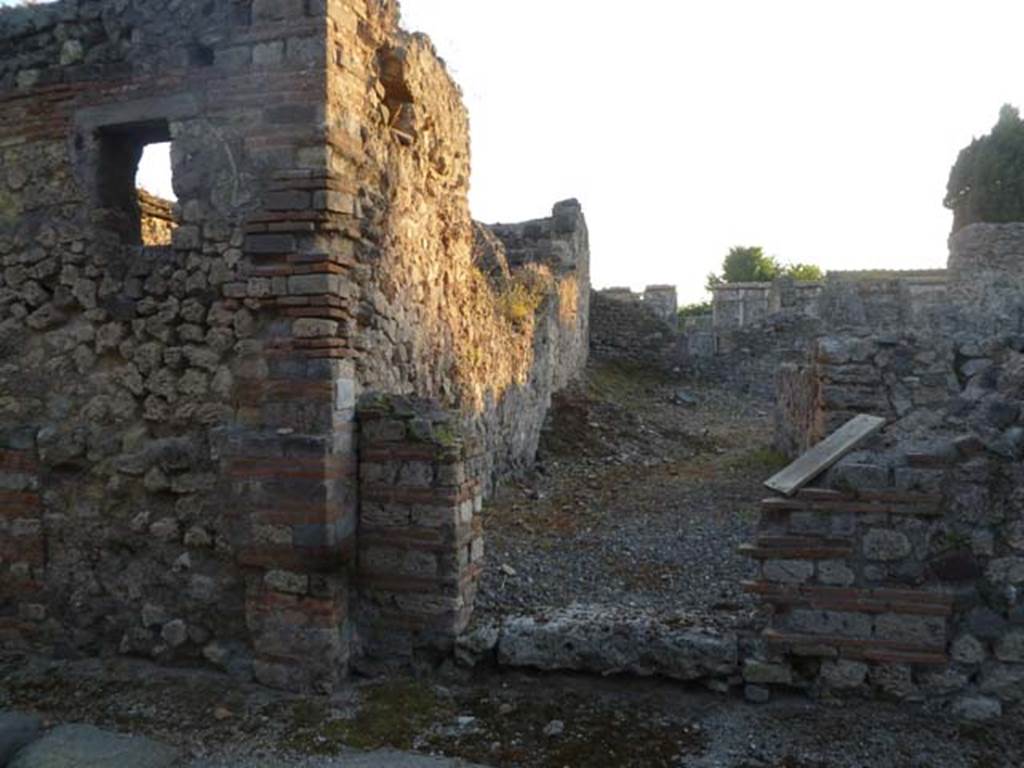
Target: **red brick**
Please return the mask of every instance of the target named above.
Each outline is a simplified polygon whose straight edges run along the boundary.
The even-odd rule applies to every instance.
[[[38,517],[41,513],[41,500],[38,494],[22,492],[0,491],[0,517],[9,519],[27,517]]]

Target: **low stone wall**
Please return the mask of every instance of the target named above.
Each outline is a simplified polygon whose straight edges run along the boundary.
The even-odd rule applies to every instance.
[[[759,660],[776,665],[773,682],[805,686],[822,695],[876,694],[899,699],[943,698],[964,715],[991,714],[1024,696],[1024,607],[1019,588],[1024,581],[1018,487],[1024,478],[1019,463],[986,449],[976,437],[966,434],[885,449],[889,436],[841,463],[828,476],[829,488],[803,490],[792,499],[774,498],[764,500],[757,540],[746,552],[762,561],[760,580],[747,587],[776,609],[763,636]]]

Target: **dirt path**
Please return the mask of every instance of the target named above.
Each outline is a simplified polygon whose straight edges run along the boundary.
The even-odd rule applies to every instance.
[[[756,519],[755,503],[764,492],[760,484],[781,462],[770,450],[769,404],[689,382],[672,382],[649,371],[598,363],[589,366],[586,382],[557,397],[542,440],[540,470],[521,482],[507,484],[483,510],[488,556],[478,607],[482,616],[542,611],[578,602],[616,605],[647,612],[700,614],[730,623],[749,614],[753,606],[738,584],[752,573],[752,563],[736,554],[736,547],[748,539]]]

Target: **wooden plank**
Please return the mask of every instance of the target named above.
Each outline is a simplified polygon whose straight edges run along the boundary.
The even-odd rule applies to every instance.
[[[883,418],[866,414],[860,414],[805,453],[784,469],[765,482],[766,486],[787,496],[793,495],[804,485],[819,475],[857,447],[866,439],[880,431],[887,421]]]

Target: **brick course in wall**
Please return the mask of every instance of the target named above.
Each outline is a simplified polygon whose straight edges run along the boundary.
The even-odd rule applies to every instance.
[[[363,652],[372,657],[394,660],[410,657],[419,646],[449,651],[471,615],[485,547],[479,514],[483,499],[482,484],[471,468],[483,447],[462,435],[461,415],[438,408],[437,403],[400,398],[367,398],[360,407],[360,491],[362,508],[359,532],[358,584],[362,596],[360,630],[364,637]]]

